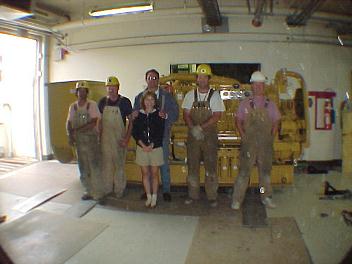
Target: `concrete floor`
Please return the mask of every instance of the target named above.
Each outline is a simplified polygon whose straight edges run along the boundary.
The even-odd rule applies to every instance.
[[[30,256],[36,256],[38,263],[169,263],[256,263],[261,260],[268,263],[339,263],[352,244],[352,227],[345,224],[341,216],[341,210],[345,209],[352,210],[352,200],[319,200],[323,181],[327,180],[338,189],[352,189],[352,176],[342,176],[340,172],[333,171],[325,175],[296,174],[294,185],[274,188],[274,200],[279,208],[267,211],[270,225],[266,228],[252,229],[241,227],[241,213],[229,209],[230,199],[224,194],[220,197],[219,208],[212,210],[203,204],[194,209],[182,207],[182,195],[174,194],[174,201],[170,204],[160,202],[158,210],[144,210],[142,202],[135,198],[130,207],[119,206],[119,201],[108,206],[96,206],[87,214],[78,220],[68,218],[65,212],[80,201],[82,190],[78,176],[77,165],[61,164],[55,161],[48,161],[37,163],[0,176],[0,213],[9,215],[7,223],[0,225],[0,239],[2,246],[4,242],[18,243],[22,234],[39,233],[42,240],[51,246],[51,250],[59,252],[60,259],[54,254],[41,254],[40,248]],[[33,195],[52,188],[67,188],[66,192],[48,202],[26,215],[12,208]],[[14,245],[9,255],[19,263],[28,263],[29,256],[24,257]],[[39,219],[49,219],[66,224],[45,230]],[[81,243],[76,243],[74,237],[81,237]],[[73,225],[75,235],[71,235]],[[91,226],[88,232],[86,226]],[[43,256],[41,262],[38,256]]]

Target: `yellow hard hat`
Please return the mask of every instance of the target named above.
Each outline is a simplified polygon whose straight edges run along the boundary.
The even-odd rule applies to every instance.
[[[76,89],[83,88],[89,89],[89,85],[87,81],[78,81],[76,84]]]
[[[207,64],[200,64],[197,68],[196,72],[198,75],[201,74],[211,76],[212,74],[212,72],[210,66]]]
[[[118,88],[120,84],[118,78],[114,76],[109,76],[111,77],[108,77],[106,81],[105,86],[118,86]]]

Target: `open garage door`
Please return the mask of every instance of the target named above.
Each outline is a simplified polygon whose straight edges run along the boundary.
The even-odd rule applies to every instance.
[[[6,157],[24,157],[37,158],[36,148],[35,109],[34,97],[36,84],[37,54],[37,40],[0,33],[0,146],[1,154]]]

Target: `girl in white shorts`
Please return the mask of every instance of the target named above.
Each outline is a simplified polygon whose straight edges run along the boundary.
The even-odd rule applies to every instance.
[[[164,164],[162,146],[165,119],[166,115],[156,110],[156,104],[157,98],[155,93],[151,92],[146,92],[143,96],[141,102],[141,109],[133,122],[133,127],[132,134],[137,143],[136,158],[136,162],[141,168],[141,170],[145,192],[147,196],[147,200],[145,204],[148,207],[155,207],[157,202],[157,195],[159,184],[159,166]]]

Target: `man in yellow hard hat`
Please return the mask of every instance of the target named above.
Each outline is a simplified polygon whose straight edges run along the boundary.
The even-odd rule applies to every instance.
[[[187,93],[182,104],[184,120],[188,127],[187,148],[188,176],[188,199],[184,202],[189,205],[195,200],[199,200],[200,185],[199,187],[200,162],[203,157],[205,172],[205,189],[210,206],[217,207],[217,191],[218,187],[217,166],[217,150],[218,146],[217,123],[221,117],[221,113],[225,111],[225,107],[218,91],[210,88],[209,81],[212,75],[210,66],[206,64],[202,64],[197,67],[197,88],[192,90]]]
[[[126,120],[131,120],[132,107],[129,99],[119,94],[120,83],[116,76],[111,76],[107,78],[105,85],[107,90],[107,96],[101,98],[98,104],[99,109],[102,114],[102,119],[100,124],[101,134],[102,166],[102,176],[104,183],[104,191],[105,195],[109,194],[119,198],[123,197],[126,186],[126,177],[124,169],[127,147],[131,134],[132,122],[128,122],[128,127],[126,131]]]
[[[101,189],[102,187],[100,175],[100,164],[97,123],[98,120],[101,116],[96,103],[92,100],[87,99],[89,91],[89,84],[85,81],[80,81],[76,83],[76,91],[77,101],[70,105],[66,126],[69,139],[69,144],[76,147],[79,171],[80,171],[80,179],[85,189],[85,193],[82,197],[83,200],[94,199],[100,199],[103,194]]]
[[[271,198],[272,192],[270,175],[272,166],[273,144],[274,138],[278,130],[278,126],[281,116],[279,111],[275,103],[271,101],[264,95],[266,78],[261,71],[257,71],[252,74],[250,79],[252,91],[252,95],[241,102],[237,111],[235,122],[241,137],[240,161],[239,168],[239,173],[234,184],[233,200],[231,207],[236,210],[240,209],[245,193],[247,189],[252,167],[255,162],[258,168],[259,180],[259,190],[261,195],[262,203],[269,208],[274,208],[276,207]]]

